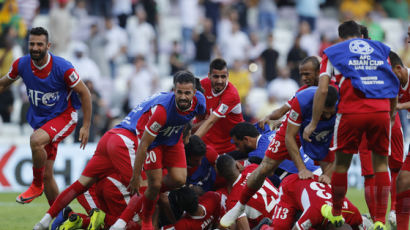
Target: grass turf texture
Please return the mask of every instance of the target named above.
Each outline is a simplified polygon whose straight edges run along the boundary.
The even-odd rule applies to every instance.
[[[29,204],[25,204],[23,205],[16,202],[15,203],[15,199],[19,193],[0,193],[0,230],[24,230],[31,229],[43,216],[46,212],[48,210],[49,206],[44,194],[40,197],[36,199]],[[358,190],[352,188],[348,190],[347,196],[354,205],[359,209],[361,213],[369,213],[365,202],[363,190]],[[76,200],[70,205],[74,211],[79,212],[85,213],[84,209],[80,206]]]

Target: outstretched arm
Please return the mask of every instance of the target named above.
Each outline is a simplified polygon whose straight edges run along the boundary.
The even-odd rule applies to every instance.
[[[293,124],[292,123],[288,121],[285,138],[285,144],[291,158],[298,170],[298,174],[300,179],[304,179],[313,178],[313,173],[307,169],[300,155],[299,148],[296,141],[296,137],[298,134],[300,126]]]
[[[84,116],[83,121],[83,125],[80,130],[79,137],[79,141],[81,141],[81,143],[80,148],[84,149],[88,141],[89,135],[89,131],[91,120],[92,109],[91,96],[90,92],[86,85],[80,79],[80,82],[73,87],[73,90],[78,93],[79,96],[82,104],[82,108]]]
[[[196,135],[200,137],[201,138],[205,135],[212,126],[218,121],[220,117],[219,117],[213,113],[211,113],[209,117],[204,121],[195,133],[194,135]]]
[[[290,110],[290,108],[288,104],[285,104],[280,107],[281,108],[276,109],[273,111],[263,119],[258,122],[259,127],[262,129],[264,129],[265,124],[270,120],[277,120],[279,119],[284,115]]]

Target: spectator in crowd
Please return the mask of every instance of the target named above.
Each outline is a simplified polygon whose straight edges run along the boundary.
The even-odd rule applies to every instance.
[[[193,31],[199,20],[199,0],[179,0],[179,6],[181,19],[182,29],[181,34],[182,32],[182,48],[183,60],[186,62],[190,61],[194,57],[192,39]]]
[[[14,39],[16,39],[17,43],[21,46],[25,43],[23,41],[25,37],[27,32],[27,28],[25,23],[21,15],[19,14],[17,2],[16,0],[8,0],[6,1],[5,1],[1,8],[0,13],[0,34],[5,35],[3,34],[7,34],[9,30],[12,30],[16,35]]]
[[[342,0],[340,5],[340,9],[342,16],[342,18],[346,20],[347,19],[362,20],[367,14],[373,10],[373,8],[371,4],[368,0]]]
[[[382,6],[387,13],[388,16],[392,18],[396,18],[405,21],[409,19],[409,10],[408,1],[404,0],[384,0],[380,2]]]
[[[246,97],[247,97],[252,86],[252,82],[250,76],[249,70],[245,67],[247,67],[243,61],[239,60],[235,60],[232,67],[229,72],[229,81],[235,86],[238,91],[239,96],[242,104],[246,104]]]
[[[194,33],[193,39],[195,46],[195,56],[193,66],[194,66],[195,76],[203,78],[207,75],[208,71],[209,63],[215,49],[216,41],[216,37],[213,32],[212,21],[206,18],[202,21],[203,26],[203,30],[200,34]]]
[[[276,4],[277,0],[260,0],[258,3],[258,23],[260,31],[264,34],[268,34],[272,32],[275,27],[275,24],[277,15],[277,8]]]
[[[130,63],[139,55],[144,56],[145,60],[150,64],[154,63],[155,58],[156,46],[156,36],[155,31],[153,26],[146,21],[147,15],[143,7],[142,6],[138,6],[135,11],[135,16],[129,17],[126,28],[129,37],[127,53]]]
[[[250,48],[250,42],[248,37],[245,33],[240,30],[240,27],[238,22],[234,21],[233,23],[232,21],[232,29],[230,35],[227,37],[225,39],[222,43],[221,50],[222,48],[222,54],[225,58],[228,64],[228,66],[231,66],[235,60],[239,60],[245,62],[247,62],[249,57],[248,56],[248,52]]]
[[[179,42],[176,40],[175,39],[172,43],[172,49],[169,57],[170,69],[170,75],[172,75],[181,70],[186,69],[185,64],[183,60],[181,47]]]
[[[300,82],[299,69],[299,65],[302,60],[308,56],[306,51],[305,50],[301,48],[300,43],[301,36],[299,33],[295,38],[293,46],[292,46],[287,55],[287,65],[290,69],[290,73],[292,78],[299,84],[301,84]]]
[[[72,17],[69,9],[67,5],[70,0],[58,0],[56,5],[55,3],[50,12],[49,19],[49,26],[50,34],[53,34],[50,38],[52,46],[51,45],[51,50],[54,54],[58,55],[62,55],[67,51],[70,40],[71,42],[72,24]]]
[[[373,21],[372,17],[370,13],[367,13],[362,22],[362,25],[367,27],[368,31],[368,37],[372,40],[380,41],[383,42],[385,37],[385,33],[383,29],[380,25],[380,24],[374,21]]]
[[[113,1],[112,10],[112,14],[117,18],[119,26],[125,29],[126,27],[127,20],[128,16],[130,16],[132,12],[132,0],[127,0],[115,1],[116,0]]]
[[[109,73],[109,64],[107,59],[104,54],[105,54],[105,50],[106,40],[104,36],[104,34],[98,24],[98,23],[95,22],[90,25],[90,33],[88,41],[87,39],[87,44],[89,48],[89,55],[91,59],[95,61],[95,62],[99,68],[102,76],[110,76]]]
[[[308,56],[317,56],[319,53],[319,49],[320,41],[318,34],[313,32],[311,29],[310,24],[305,21],[302,21],[299,25],[299,32],[301,36],[300,41],[300,47],[307,52]]]
[[[298,90],[299,86],[297,82],[291,78],[289,68],[285,67],[281,67],[283,68],[279,68],[279,72],[278,77],[273,80],[268,84],[267,88],[268,92],[269,92],[274,95],[278,102],[278,104],[282,105],[286,103],[295,93]]]
[[[272,80],[276,78],[277,74],[277,62],[279,58],[279,52],[274,49],[274,38],[272,33],[270,33],[267,38],[267,48],[261,53],[260,58],[262,65],[264,78],[267,84]]]
[[[316,21],[319,15],[320,11],[320,4],[324,3],[326,1],[324,0],[296,0],[296,10],[299,17],[299,24],[300,24],[304,21],[308,23],[312,31],[316,31]]]
[[[93,59],[89,58],[88,53],[88,48],[84,43],[80,42],[77,42],[73,44],[73,57],[71,58],[73,66],[75,67],[78,73],[82,78],[85,82],[85,80],[90,80],[93,84],[95,86],[99,89],[99,84],[102,78],[100,71],[96,63],[95,63]]]
[[[13,34],[9,32],[12,28],[10,27],[6,27],[1,30],[4,32],[0,37],[0,76],[4,76],[8,73],[13,62],[13,54],[12,50],[13,46],[13,38],[14,40]],[[3,122],[9,123],[11,120],[11,114],[13,110],[14,96],[11,88],[9,88],[0,93],[0,117]]]

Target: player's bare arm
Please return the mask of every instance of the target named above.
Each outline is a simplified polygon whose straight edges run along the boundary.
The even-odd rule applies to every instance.
[[[273,111],[268,115],[264,118],[258,122],[259,127],[262,129],[264,129],[265,124],[269,122],[267,121],[273,120],[277,120],[281,118],[284,115],[290,110],[290,108],[288,104],[285,104],[280,107],[281,108],[276,109]]]
[[[1,78],[0,79],[0,93],[1,93],[9,87],[14,81],[15,80],[10,80],[12,79],[8,78],[8,75],[6,75]]]
[[[324,107],[325,101],[328,91],[328,87],[330,80],[329,76],[325,74],[326,75],[322,75],[319,79],[319,83],[318,88],[314,96],[312,119],[310,123],[305,128],[303,134],[303,138],[307,141],[311,142],[310,136],[316,128],[321,116]]]
[[[396,98],[391,98],[390,101],[390,115],[391,125],[393,126],[397,112],[398,96],[394,97]]]
[[[318,180],[323,183],[330,184],[331,182],[331,177],[334,170],[334,166],[333,162],[319,161],[319,164],[323,172],[321,176],[319,176]]]
[[[403,109],[407,110],[410,109],[410,100],[409,102],[401,103],[397,103],[396,109],[399,110],[405,110]]]
[[[74,87],[73,88],[74,91],[78,93],[80,99],[82,104],[82,108],[84,116],[84,119],[83,124],[80,130],[79,136],[79,140],[81,143],[80,148],[84,149],[88,141],[89,135],[89,129],[90,127],[92,110],[91,95],[88,89],[81,79],[80,82]]]
[[[213,113],[204,121],[204,122],[198,129],[195,133],[194,135],[196,135],[200,137],[201,138],[205,135],[212,126],[218,121],[220,117],[219,117]]]
[[[150,132],[144,131],[141,140],[139,144],[135,155],[136,155],[134,163],[133,175],[132,175],[128,188],[131,194],[139,193],[138,192],[140,186],[141,178],[140,176],[144,162],[145,161],[148,148],[152,143],[155,139],[157,137],[150,134],[148,133]]]
[[[300,155],[299,149],[297,145],[296,138],[298,134],[300,127],[300,126],[293,124],[289,121],[288,124],[285,137],[285,144],[291,158],[298,170],[298,175],[300,179],[304,179],[313,178],[313,173],[307,169]]]

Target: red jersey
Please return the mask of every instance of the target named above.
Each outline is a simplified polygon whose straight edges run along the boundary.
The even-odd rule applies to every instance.
[[[338,113],[344,114],[353,113],[372,113],[377,112],[390,111],[390,103],[389,99],[376,99],[366,98],[364,94],[360,91],[354,88],[351,83],[350,79],[344,77],[332,64],[325,53],[322,57],[320,72],[320,77],[327,75],[331,78],[335,76],[335,80],[339,87],[340,100],[338,106]]]
[[[327,204],[331,205],[332,193],[330,185],[317,182],[318,177],[316,175],[314,179],[300,179],[296,173],[285,178],[282,182],[279,189],[280,197],[273,216],[273,226],[279,229],[291,229],[295,220],[298,229],[321,229],[325,227],[327,223],[321,213],[321,209],[322,205]],[[360,212],[350,201],[345,198],[342,210],[342,214],[346,222],[347,223],[352,226],[359,226],[362,222],[362,218]],[[296,220],[294,214],[299,211],[303,212],[298,221]]]
[[[221,205],[221,196],[217,192],[209,191],[199,198],[199,207],[203,209],[205,213],[203,216],[192,216],[185,213],[184,216],[173,225],[168,225],[161,228],[163,230],[172,230],[170,229],[179,230],[189,230],[210,229],[214,229],[213,225],[217,223],[219,219],[220,215]]]
[[[410,86],[409,88],[410,82],[410,68],[407,68],[408,72],[408,77],[407,75],[408,80],[406,85],[404,87],[400,86],[399,93],[399,103],[403,103],[408,102],[410,101]],[[408,110],[409,112],[410,110],[410,109]]]
[[[279,194],[277,188],[266,178],[262,186],[249,201],[246,205],[245,209],[245,213],[248,219],[251,228],[255,227],[264,217],[272,218],[275,205],[277,204]],[[247,183],[247,179],[250,175],[258,166],[257,164],[251,164],[244,169],[232,186],[232,189],[228,196],[228,199],[226,205],[227,210],[231,209],[240,199],[241,194]]]
[[[221,118],[210,128],[210,130],[204,135],[203,139],[206,144],[211,146],[220,154],[232,151],[236,149],[235,145],[231,143],[231,138],[229,134],[230,130],[237,124],[244,121],[242,114],[242,111],[240,99],[238,92],[234,85],[228,82],[228,83],[224,90],[217,94],[212,93],[212,89],[211,82],[209,78],[205,78],[201,80],[201,84],[205,91],[206,103],[206,114],[207,118],[212,113]]]

